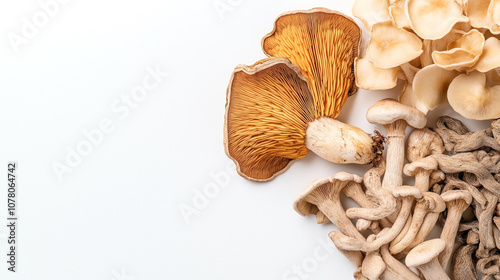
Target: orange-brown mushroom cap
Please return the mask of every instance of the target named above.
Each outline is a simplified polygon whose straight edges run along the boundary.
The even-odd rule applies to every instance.
[[[257,181],[270,180],[285,170],[293,160],[304,157],[309,151],[305,145],[305,135],[308,123],[314,120],[315,112],[313,99],[308,86],[307,80],[298,67],[285,58],[273,58],[260,61],[251,66],[239,65],[234,71],[227,92],[226,110],[224,132],[224,142],[227,155],[235,161],[238,173],[245,178]]]
[[[305,11],[295,11],[283,14],[275,22],[274,30],[263,38],[262,47],[265,53],[270,56],[287,58],[299,67],[308,80],[317,112],[316,118],[325,116],[333,118],[337,117],[348,96],[354,94],[357,90],[354,78],[354,59],[358,56],[361,34],[361,30],[351,18],[338,12],[323,8],[317,8]]]

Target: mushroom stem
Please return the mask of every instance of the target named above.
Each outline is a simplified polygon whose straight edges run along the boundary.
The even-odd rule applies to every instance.
[[[387,131],[387,135],[388,141],[386,159],[387,157],[387,163],[386,172],[383,180],[382,187],[389,190],[394,191],[396,188],[401,186],[403,182],[402,176],[404,161],[405,150],[404,147],[405,130],[407,125],[406,121],[402,120],[398,120],[393,123],[389,125],[384,125]]]
[[[383,274],[393,272],[399,276],[398,278],[392,277],[393,278],[387,277],[381,279],[393,279],[416,280],[420,280],[420,278],[407,267],[396,259],[391,255],[388,249],[388,244],[386,244],[381,247],[380,252],[382,258],[386,264],[387,267]]]
[[[418,268],[422,273],[423,274],[425,279],[430,280],[450,280],[450,279],[446,273],[441,267],[437,258],[433,258],[430,262],[419,266]]]
[[[362,130],[356,127],[341,122],[328,117],[322,117],[309,123],[306,133],[305,144],[307,148],[319,156],[328,161],[336,163],[350,163],[365,164],[369,163],[375,158],[376,154],[374,150],[375,145],[372,137]]]
[[[325,201],[317,206],[320,211],[324,213],[333,224],[337,226],[340,231],[344,234],[357,239],[364,240],[364,236],[358,231],[351,221],[346,215],[342,205],[339,200],[333,201],[329,200],[325,200]]]

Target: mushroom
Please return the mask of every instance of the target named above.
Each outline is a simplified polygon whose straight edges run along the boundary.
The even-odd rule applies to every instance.
[[[296,212],[304,216],[308,215],[312,213],[311,209],[315,209],[315,206],[320,211],[343,233],[349,236],[364,240],[364,237],[357,231],[355,227],[346,215],[343,207],[340,201],[340,194],[343,188],[353,183],[362,183],[362,178],[354,174],[350,174],[345,172],[340,172],[331,177],[317,179],[307,186],[296,198],[294,204],[294,208]]]
[[[402,173],[404,161],[405,147],[404,140],[406,127],[409,125],[416,128],[423,128],[426,124],[427,120],[424,114],[418,110],[402,104],[393,99],[385,99],[377,102],[368,109],[366,117],[370,123],[383,125],[387,132],[388,143],[387,150],[387,165],[382,187],[393,191],[398,187],[402,185]]]
[[[458,72],[453,70],[446,70],[436,64],[432,64],[425,67],[418,71],[415,76],[412,85],[413,94],[415,95],[413,104],[403,103],[412,106],[420,110],[425,114],[429,111],[434,109],[438,106],[447,103],[447,90],[449,85],[458,74]]]
[[[401,197],[402,202],[401,209],[394,223],[391,228],[385,228],[377,234],[375,239],[370,242],[351,237],[335,232],[331,232],[329,236],[337,247],[347,250],[354,250],[366,252],[374,251],[378,250],[381,246],[390,242],[399,234],[405,225],[410,214],[414,198],[421,198],[422,196],[421,192],[416,188],[409,186],[403,186],[396,189],[392,194],[396,197]]]
[[[366,48],[366,58],[374,64],[377,68],[388,69],[399,66],[416,58],[422,53],[422,41],[413,33],[394,27],[390,21],[385,21],[373,25],[371,38]]]
[[[449,86],[447,96],[449,102],[453,109],[465,117],[471,119],[481,120],[499,118],[500,116],[500,106],[496,106],[500,103],[500,86],[485,87],[486,79],[485,74],[476,71],[468,74],[462,74],[456,77]]]
[[[405,11],[412,28],[421,38],[435,40],[443,37],[450,32],[455,24],[459,22],[467,22],[468,18],[462,14],[462,7],[454,0],[407,0],[405,3]]]
[[[424,192],[422,198],[417,201],[413,214],[410,227],[401,241],[392,243],[389,249],[390,249],[391,254],[395,255],[408,248],[411,249],[418,244],[419,244],[425,239],[437,220],[439,213],[445,210],[446,206],[444,201],[438,194],[430,192]],[[424,223],[426,217],[429,217],[425,226]]]
[[[461,217],[463,212],[465,211],[472,201],[472,197],[468,191],[458,190],[450,190],[452,191],[447,191],[441,194],[441,196],[446,203],[447,209],[447,214],[446,221],[443,227],[441,234],[441,238],[445,243],[444,250],[440,253],[439,258],[439,262],[444,270],[447,268],[449,259],[452,253],[453,247],[455,243],[455,239]]]
[[[472,260],[472,256],[473,252],[477,249],[477,246],[471,245],[462,245],[457,249],[453,259],[454,260],[453,267],[453,275],[456,280],[479,280],[474,264]]]
[[[425,279],[430,280],[448,280],[450,279],[443,268],[440,265],[437,258],[440,253],[444,250],[446,244],[444,240],[440,239],[433,239],[424,242],[418,245],[410,251],[406,257],[405,262],[408,267],[414,267],[418,269],[424,275]]]
[[[340,193],[342,189],[350,184],[362,182],[362,178],[354,174],[350,174],[345,172],[340,172],[329,178],[317,179],[307,186],[296,198],[294,204],[294,208],[296,212],[303,216],[313,214],[316,209],[322,212],[342,233],[360,240],[365,240],[363,236],[358,232],[356,228],[345,214],[344,209],[340,201]],[[338,249],[355,264],[359,267],[363,259],[363,255],[359,252],[342,250],[342,248]]]
[[[474,27],[479,28],[489,28],[488,15],[488,8],[491,1],[492,0],[476,0],[472,1],[469,1],[469,2],[466,9],[466,13],[469,19],[470,24]]]
[[[294,11],[282,14],[276,19],[273,31],[266,35],[262,40],[262,48],[265,54],[269,56],[288,58],[301,69],[303,73],[308,79],[315,106],[317,108],[316,117],[327,116],[331,118],[336,118],[348,96],[354,94],[357,90],[353,76],[354,59],[358,56],[361,34],[361,30],[351,18],[338,12],[323,8],[315,8],[305,11]]]
[[[393,25],[399,28],[403,28],[410,29],[411,25],[407,16],[404,10],[405,2],[405,0],[394,0],[389,7],[389,13],[392,19],[392,21]]]
[[[386,265],[386,270],[383,272],[382,279],[389,280],[398,280],[402,279],[407,280],[421,280],[418,276],[407,267],[391,255],[388,249],[388,244],[384,244],[380,250],[382,258]]]
[[[362,274],[367,278],[371,280],[378,280],[379,278],[386,268],[385,262],[383,260],[378,251],[374,251],[370,252],[367,252],[362,264]],[[366,240],[370,242],[370,237]]]
[[[415,187],[423,193],[428,191],[431,186],[430,183],[430,174],[438,168],[438,164],[436,160],[429,156],[428,157],[422,158],[405,165],[403,171],[405,175],[415,177]]]
[[[306,11],[295,11],[284,14],[276,20],[274,30],[263,39],[262,46],[265,53],[270,56],[281,57],[262,60],[251,66],[239,65],[235,70],[231,78],[227,93],[226,111],[224,131],[226,154],[235,161],[238,172],[245,178],[258,181],[270,180],[285,170],[293,160],[302,158],[311,150],[327,160],[340,163],[369,163],[375,156],[373,141],[370,136],[359,129],[334,120],[338,115],[348,96],[354,94],[357,89],[354,80],[354,59],[358,56],[361,31],[354,21],[345,15],[326,9],[317,8]]]
[[[365,58],[355,59],[355,67],[356,85],[361,88],[368,90],[378,90],[389,89],[394,88],[397,84],[397,76],[398,68],[382,69],[378,68],[371,62]]]
[[[379,22],[390,20],[391,18],[389,14],[389,0],[355,0],[352,10],[352,14],[356,17],[360,19],[363,23],[367,31],[371,31],[373,25]]]
[[[424,158],[430,155],[437,154],[442,154],[445,150],[441,139],[439,135],[427,128],[421,129],[416,129],[411,132],[408,137],[406,144],[406,155],[407,159],[411,162]],[[426,143],[423,146],[422,143]]]
[[[373,141],[370,136],[358,128],[344,124],[328,117],[315,118],[319,113],[316,107],[306,79],[298,67],[285,58],[274,58],[261,61],[252,66],[238,66],[233,74],[228,90],[224,131],[226,153],[235,162],[239,174],[248,179],[259,181],[269,180],[286,170],[292,161],[303,157],[311,150],[330,160],[344,162],[368,162],[375,157],[373,150]],[[340,150],[339,143],[344,150]],[[350,152],[349,147],[355,149]]]
[[[482,53],[477,62],[470,70],[476,70],[484,73],[496,68],[500,67],[500,40],[494,37],[489,37],[491,38],[486,39]]]
[[[434,51],[432,54],[433,61],[440,67],[447,70],[463,70],[474,65],[479,59],[482,53],[485,39],[482,33],[475,29],[472,29],[459,38],[448,44],[446,51]]]

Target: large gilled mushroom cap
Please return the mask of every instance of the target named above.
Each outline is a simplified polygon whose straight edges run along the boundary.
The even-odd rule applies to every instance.
[[[239,65],[233,73],[227,92],[227,99],[224,132],[224,142],[227,155],[234,160],[239,174],[247,179],[258,180],[269,180],[287,168],[291,161],[305,156],[308,152],[305,143],[305,134],[308,123],[314,120],[315,113],[313,101],[306,79],[302,74],[299,68],[284,58],[274,58],[261,61],[251,66]]]
[[[429,263],[433,259],[437,257],[444,249],[446,244],[444,240],[437,238],[439,239],[434,239],[426,241],[420,244],[415,247],[408,253],[406,257],[405,262],[408,267],[417,267]]]
[[[449,102],[453,109],[465,117],[471,119],[482,120],[500,118],[500,91],[500,85],[490,87],[486,87],[486,74],[475,71],[469,74],[462,74],[456,77],[451,83],[448,89],[447,97]]]
[[[367,120],[371,123],[385,125],[391,124],[398,120],[404,120],[409,125],[415,128],[422,128],[426,126],[427,120],[424,114],[418,110],[414,108],[405,105],[393,99],[384,99],[377,102],[370,107],[367,112],[366,116]]]
[[[288,58],[293,63],[297,65],[308,79],[317,112],[316,118],[324,116],[333,118],[337,117],[348,96],[354,94],[357,90],[354,78],[354,60],[359,54],[359,47],[361,35],[361,30],[351,18],[338,12],[323,8],[315,8],[307,11],[294,11],[283,14],[277,18],[273,31],[264,37],[262,41],[262,47],[265,53],[270,56]]]
[[[360,176],[344,172],[338,172],[332,177],[318,179],[309,184],[296,198],[294,204],[294,208],[296,212],[303,216],[314,214],[317,209],[316,203],[318,203],[322,200],[329,199],[332,192],[333,194],[333,188],[341,189],[350,182],[360,183],[364,180]]]

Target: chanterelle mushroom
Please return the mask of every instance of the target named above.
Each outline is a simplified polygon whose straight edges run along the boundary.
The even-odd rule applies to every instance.
[[[360,35],[360,28],[348,17],[333,11],[318,8],[306,11],[297,11],[284,14],[277,19],[274,30],[263,39],[262,45],[266,54],[283,58],[272,58],[261,61],[252,66],[237,66],[232,76],[227,93],[225,128],[225,138],[226,154],[235,161],[239,174],[248,179],[260,181],[269,180],[286,169],[294,159],[302,158],[311,150],[326,160],[338,163],[369,163],[375,156],[374,142],[370,136],[358,128],[344,124],[335,120],[348,96],[356,91],[353,69],[354,59],[358,54]]]

